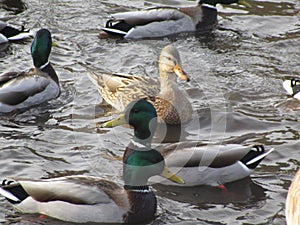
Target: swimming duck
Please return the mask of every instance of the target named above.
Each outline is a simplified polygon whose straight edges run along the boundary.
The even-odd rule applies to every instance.
[[[160,151],[164,157],[167,165],[174,173],[184,178],[184,186],[193,186],[202,185],[221,186],[226,183],[242,179],[250,175],[252,171],[267,155],[271,153],[274,149],[266,150],[262,145],[250,146],[245,146],[238,144],[215,145],[203,144],[199,142],[193,142],[192,141],[173,144],[165,148]],[[118,126],[124,124],[128,119],[136,121],[134,125],[134,136],[131,142],[126,148],[123,159],[126,159],[127,155],[136,150],[142,148],[150,148],[152,137],[156,127],[156,123],[154,119],[156,115],[153,106],[144,100],[139,100],[144,105],[143,109],[136,109],[134,106],[129,112],[128,110],[121,114],[116,118],[103,124],[106,128]],[[177,185],[164,180],[151,178],[151,182],[157,182],[169,185]]]
[[[100,37],[106,37],[105,33],[110,35],[123,37],[127,39],[154,38],[163,37],[185,32],[191,32],[212,30],[217,25],[217,10],[215,6],[218,4],[229,4],[241,2],[243,1],[239,0],[200,0],[197,6],[187,7],[176,7],[162,6],[139,11],[124,12],[112,14],[110,19],[106,22],[106,26],[101,28],[104,33],[99,33]]]
[[[299,209],[300,203],[300,170],[298,170],[290,186],[287,197],[286,202],[286,210],[285,208],[286,219],[287,225],[293,225],[300,224],[300,207]]]
[[[182,80],[189,81],[187,74],[182,70],[180,55],[176,48],[172,45],[168,45],[162,49],[159,59],[159,70],[160,80],[144,76],[139,76],[122,74],[101,72],[99,75],[95,73],[91,72],[89,74],[92,81],[97,87],[99,92],[106,101],[108,103],[118,110],[123,111],[128,104],[133,100],[141,98],[145,98],[155,106],[159,119],[159,123],[164,122],[171,125],[175,125],[187,123],[191,119],[192,113],[192,107],[185,93],[181,90],[179,88],[177,81],[178,76]]]
[[[142,147],[128,154],[123,165],[123,177],[125,184],[123,188],[111,181],[89,176],[78,176],[78,175],[56,178],[39,180],[21,179],[15,179],[11,181],[4,180],[0,189],[0,193],[19,210],[24,213],[38,213],[62,220],[71,222],[82,223],[94,222],[117,223],[121,222],[128,223],[140,223],[149,221],[153,219],[157,208],[156,199],[155,195],[147,184],[148,178],[155,175],[160,175],[175,182],[183,183],[183,180],[177,176],[169,172],[165,165],[163,156],[157,151],[152,149]],[[144,114],[143,107],[137,103],[135,106],[130,105],[134,110],[136,114]],[[136,122],[136,117],[133,117],[127,122],[135,126]]]
[[[36,105],[59,96],[60,92],[59,81],[56,73],[48,59],[51,51],[51,47],[52,43],[51,34],[48,29],[41,29],[37,32],[31,47],[31,55],[33,60],[34,68],[28,71],[18,72],[8,72],[0,74],[0,112],[10,112],[17,109],[21,109]]]
[[[32,35],[30,31],[24,29],[24,26],[21,27],[21,29],[17,29],[13,27],[7,25],[5,22],[1,21],[0,22],[0,44],[10,42],[8,41],[13,41],[25,39],[31,37]]]
[[[298,99],[299,101],[300,99],[300,80],[296,79],[292,78],[294,79],[285,80],[283,83],[283,86],[288,93],[290,95],[294,98]]]

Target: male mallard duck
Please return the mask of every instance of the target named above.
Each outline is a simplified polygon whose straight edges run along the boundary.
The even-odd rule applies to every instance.
[[[9,41],[13,41],[25,39],[25,38],[29,38],[32,34],[27,30],[26,31],[22,25],[21,29],[17,29],[13,27],[7,25],[5,22],[1,21],[0,22],[0,44],[5,43]]]
[[[162,150],[161,152],[165,159],[166,163],[170,168],[173,171],[181,177],[183,177],[185,182],[184,186],[209,185],[216,186],[244,178],[250,175],[251,171],[269,154],[275,149],[265,151],[264,147],[260,145],[250,147],[236,144],[218,145],[199,145],[198,142],[186,142],[179,144],[174,144]],[[106,122],[102,127],[114,127],[123,124],[129,120],[136,121],[136,124],[130,123],[134,128],[134,138],[128,146],[125,151],[123,159],[136,150],[142,148],[150,148],[152,137],[155,131],[156,123],[154,119],[156,115],[153,106],[143,99],[137,102],[144,107],[138,109],[131,103],[125,112],[113,120]],[[163,184],[172,185],[170,182],[164,181]]]
[[[42,103],[50,99],[55,98],[60,94],[59,81],[55,71],[48,60],[51,50],[52,41],[50,32],[46,29],[41,29],[37,32],[31,47],[31,54],[35,68],[31,69],[27,72],[8,72],[0,74],[0,112],[10,112],[16,109],[20,109],[25,108]]]
[[[286,80],[283,82],[283,86],[288,93],[290,95],[295,98],[300,100],[300,80],[296,79],[288,79],[290,80]]]
[[[123,177],[125,184],[123,188],[111,181],[89,176],[70,176],[66,177],[40,180],[20,179],[15,179],[15,181],[3,181],[0,193],[20,211],[26,213],[39,213],[65,221],[81,223],[93,222],[100,223],[100,222],[113,223],[123,222],[128,223],[140,223],[149,221],[153,218],[157,208],[155,194],[152,192],[147,184],[149,176],[160,175],[175,182],[183,183],[182,179],[169,172],[165,165],[163,156],[158,151],[151,149],[142,147],[128,154],[124,160],[123,173]],[[136,114],[144,114],[143,106],[137,104],[133,107]],[[131,117],[128,122],[135,126],[137,117]]]
[[[163,37],[185,32],[191,32],[212,30],[217,23],[217,10],[215,6],[218,4],[227,4],[238,3],[240,0],[200,0],[197,6],[189,7],[176,7],[162,6],[139,11],[124,12],[112,14],[111,17],[107,22],[105,27],[101,28],[104,32],[110,35],[121,36],[127,39],[154,38]],[[100,33],[100,37],[105,36],[104,33]]]
[[[287,225],[299,225],[300,223],[300,178],[300,171],[299,169],[295,176],[289,189],[286,201],[286,219]]]
[[[160,84],[159,80],[145,76],[138,76],[122,74],[112,74],[103,72],[99,75],[91,72],[89,75],[98,88],[98,90],[104,99],[111,105],[119,111],[123,111],[128,104],[133,100],[141,98],[145,98],[151,102],[155,106],[159,119],[160,123],[162,119],[166,124],[175,125],[187,123],[191,119],[192,113],[192,107],[184,92],[180,90],[176,80],[178,76],[181,80],[190,81],[186,74],[182,69],[180,55],[176,48],[172,45],[168,45],[162,49],[159,59],[159,66]]]

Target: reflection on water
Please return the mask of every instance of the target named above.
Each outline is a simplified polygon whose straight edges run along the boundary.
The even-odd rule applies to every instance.
[[[158,199],[158,217],[152,224],[266,224],[285,225],[284,204],[288,187],[300,163],[299,157],[300,103],[288,97],[282,86],[282,80],[286,77],[300,77],[299,28],[299,4],[298,0],[270,1],[250,1],[252,8],[242,8],[237,5],[219,6],[219,28],[210,34],[188,35],[184,34],[170,39],[128,41],[120,39],[98,39],[99,26],[105,23],[107,17],[110,13],[158,5],[162,3],[179,5],[182,1],[116,1],[81,0],[67,1],[52,1],[24,0],[24,5],[9,7],[11,11],[2,6],[20,1],[0,1],[0,18],[10,18],[9,22],[16,24],[26,23],[27,27],[33,30],[45,27],[51,30],[54,40],[61,46],[52,50],[51,61],[61,81],[62,93],[60,97],[38,107],[27,111],[0,116],[0,177],[9,177],[20,176],[34,178],[47,178],[75,174],[94,175],[109,179],[122,184],[121,174],[122,165],[116,158],[121,157],[125,148],[132,136],[132,131],[127,127],[120,127],[113,129],[98,129],[95,124],[106,121],[117,114],[112,108],[102,103],[102,98],[87,76],[86,66],[119,72],[157,76],[157,62],[158,54],[165,45],[172,43],[178,48],[186,71],[192,79],[189,83],[180,83],[181,88],[187,90],[195,112],[192,122],[180,128],[168,128],[169,133],[165,137],[166,129],[160,129],[156,136],[155,144],[161,147],[170,142],[179,140],[249,144],[260,143],[276,148],[274,152],[266,158],[252,176],[252,180],[247,179],[226,185],[227,191],[209,187],[178,188],[154,185]],[[33,64],[29,52],[31,40],[20,43],[11,43],[5,51],[0,52],[0,71],[29,69]],[[42,221],[34,215],[23,215],[14,211],[9,204],[0,197],[0,223],[45,224],[68,224],[48,218]],[[186,1],[189,5],[194,2]]]
[[[254,204],[259,204],[259,201],[266,201],[266,189],[255,183],[249,178],[245,178],[245,179],[238,181],[226,184],[226,189],[221,189],[217,187],[203,186],[190,187],[186,187],[182,188],[174,186],[154,185],[158,195],[162,197],[166,197],[173,200],[180,202],[186,203],[190,203],[198,206],[202,208],[207,208],[207,205],[215,204],[220,205],[225,205],[231,203],[235,205],[235,207],[239,207],[239,205],[242,207],[250,207]]]
[[[16,14],[18,14],[26,10],[26,8],[27,8],[25,3],[21,0],[1,0],[0,3],[0,8],[2,8],[8,11],[11,11],[15,13]]]

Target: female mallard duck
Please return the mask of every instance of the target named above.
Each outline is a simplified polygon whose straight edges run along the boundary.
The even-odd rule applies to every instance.
[[[161,152],[165,159],[167,166],[175,173],[184,178],[185,183],[184,186],[209,185],[216,186],[244,178],[250,175],[252,170],[269,154],[274,150],[272,149],[266,152],[263,146],[259,145],[251,147],[236,144],[218,145],[202,145],[197,142],[187,142],[179,144],[174,144],[162,150]],[[143,105],[143,108],[136,109],[131,103],[125,112],[115,119],[107,122],[102,127],[114,127],[125,123],[126,121],[135,119],[137,122],[134,126],[134,138],[125,150],[123,160],[134,151],[141,148],[150,148],[152,137],[156,127],[156,122],[154,119],[156,115],[153,106],[144,100],[139,100],[138,102]],[[153,182],[162,182],[168,185],[172,185],[172,183],[155,179]],[[129,112],[130,106],[132,108]]]
[[[165,165],[163,156],[157,151],[143,145],[143,146],[127,154],[124,160],[123,171],[123,177],[125,184],[123,188],[113,182],[90,176],[71,176],[59,178],[41,180],[15,179],[15,181],[3,181],[0,193],[19,210],[25,213],[39,213],[62,220],[81,223],[94,222],[119,223],[117,222],[134,223],[139,223],[146,222],[153,219],[156,209],[156,199],[154,194],[149,188],[147,184],[149,178],[155,175],[160,175],[175,182],[183,183],[182,179],[169,172]],[[127,117],[127,122],[134,127],[139,126],[144,117],[151,118],[147,115],[149,106],[144,105],[151,105],[152,110],[151,114],[155,114],[155,110],[149,102],[144,101],[129,105],[127,112],[132,111],[136,116]],[[155,117],[150,119],[155,121]]]
[[[7,72],[0,75],[0,112],[10,112],[17,109],[21,109],[36,105],[59,96],[60,92],[59,81],[55,71],[48,60],[51,50],[52,41],[50,32],[46,29],[40,29],[36,34],[35,38],[31,46],[31,54],[35,68],[25,72]]]
[[[200,0],[197,6],[189,7],[174,7],[162,6],[139,11],[116,13],[111,15],[111,19],[108,20],[105,27],[101,28],[105,33],[101,33],[100,32],[100,37],[105,37],[105,34],[117,36],[121,36],[127,39],[154,38],[163,37],[185,32],[191,32],[211,30],[214,28],[217,23],[217,13],[216,4],[227,4],[238,3],[240,0]]]
[[[295,176],[289,189],[286,201],[286,219],[287,225],[296,225],[300,224],[300,179],[300,171],[299,169]]]
[[[26,31],[22,25],[21,29],[17,29],[13,27],[7,25],[5,22],[1,21],[0,22],[0,44],[5,43],[9,41],[13,41],[25,39],[25,38],[29,38],[32,34],[27,30]]]
[[[298,99],[299,101],[300,99],[300,80],[296,79],[288,79],[290,80],[286,80],[283,82],[283,86],[288,93],[290,95],[294,98]]]
[[[98,90],[104,99],[111,105],[119,111],[123,111],[128,104],[133,100],[141,98],[145,98],[155,106],[160,124],[162,119],[166,124],[175,125],[187,123],[191,119],[192,113],[192,107],[184,92],[180,90],[177,81],[178,76],[181,80],[190,81],[186,74],[182,69],[180,55],[176,48],[172,45],[168,45],[162,49],[159,59],[159,68],[160,82],[156,79],[145,76],[139,76],[120,74],[112,74],[103,72],[99,75],[91,72],[90,74],[91,80],[95,83],[98,88]]]

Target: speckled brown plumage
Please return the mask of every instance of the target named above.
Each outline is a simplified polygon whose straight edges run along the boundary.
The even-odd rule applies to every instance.
[[[108,103],[118,110],[123,111],[128,104],[132,101],[143,97],[153,104],[157,111],[158,117],[160,123],[164,122],[170,125],[177,125],[186,123],[191,119],[192,113],[192,107],[184,91],[180,89],[177,82],[177,77],[185,81],[189,81],[187,74],[183,71],[179,54],[176,48],[171,45],[167,45],[161,52],[159,59],[159,70],[160,80],[146,76],[139,76],[113,73],[109,73],[102,71],[98,71],[98,74],[91,72],[89,74],[91,79],[96,85],[99,92],[106,101]]]

